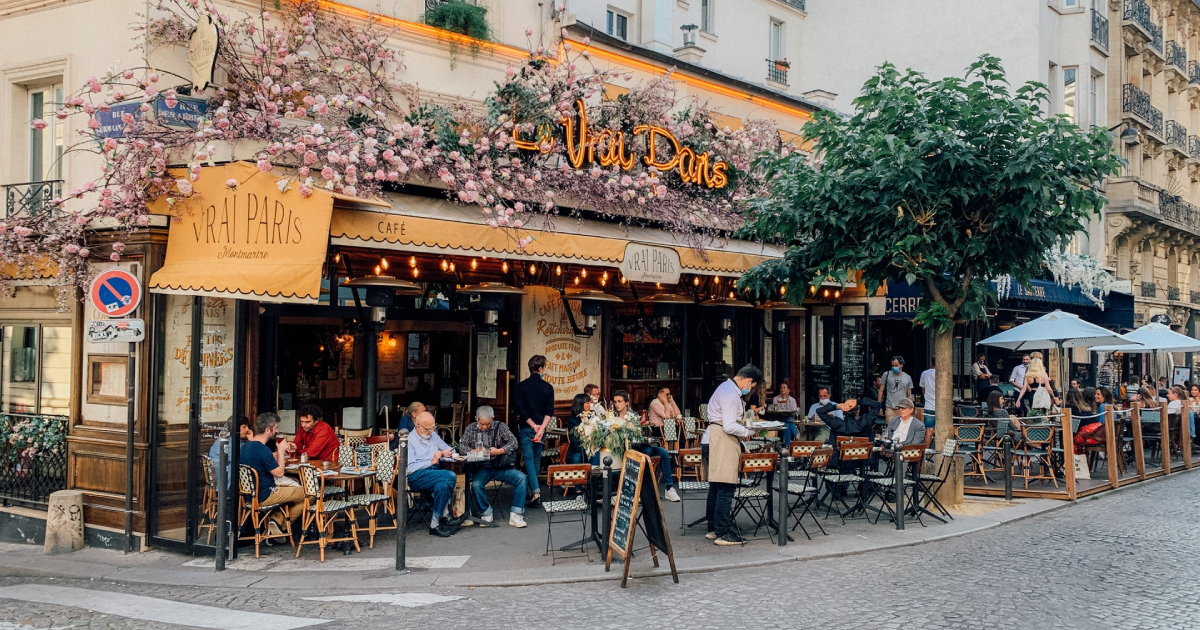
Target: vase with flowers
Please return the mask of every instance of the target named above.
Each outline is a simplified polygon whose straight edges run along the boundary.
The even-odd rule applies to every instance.
[[[631,411],[620,413],[613,412],[611,405],[605,413],[589,412],[582,415],[580,424],[575,430],[580,439],[580,443],[590,456],[598,452],[610,451],[615,465],[620,463],[629,445],[643,440],[640,417]]]

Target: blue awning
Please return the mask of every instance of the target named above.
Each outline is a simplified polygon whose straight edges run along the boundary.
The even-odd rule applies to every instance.
[[[1032,279],[1028,288],[1014,283],[1007,297],[1000,300],[1002,304],[1009,301],[1037,302],[1055,306],[1072,306],[1088,308],[1098,308],[1077,286],[1065,287],[1052,282]],[[991,282],[991,288],[995,291],[995,284]]]

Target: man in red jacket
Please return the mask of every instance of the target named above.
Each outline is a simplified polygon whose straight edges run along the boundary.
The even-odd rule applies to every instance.
[[[331,426],[322,420],[323,414],[319,406],[310,403],[306,403],[301,405],[297,412],[300,428],[296,435],[292,451],[294,455],[307,454],[310,461],[337,461],[339,443],[334,431]]]

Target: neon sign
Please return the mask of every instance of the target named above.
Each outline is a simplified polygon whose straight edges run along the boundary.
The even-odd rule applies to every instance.
[[[728,183],[728,164],[723,161],[713,161],[709,152],[697,153],[690,147],[683,146],[673,134],[665,128],[649,125],[639,125],[632,130],[632,137],[646,135],[646,154],[640,158],[645,166],[654,168],[662,172],[677,171],[682,181],[715,189],[723,189]],[[626,171],[633,169],[639,157],[629,149],[626,132],[606,129],[599,132],[589,131],[587,115],[583,101],[579,99],[576,103],[577,117],[563,116],[560,121],[564,129],[568,160],[574,168],[580,168],[586,163],[597,163],[604,168],[615,165]],[[547,153],[549,129],[538,129],[539,141],[522,140],[519,136],[519,127],[514,127],[512,134],[516,148]],[[666,152],[660,145],[660,140],[670,147]]]

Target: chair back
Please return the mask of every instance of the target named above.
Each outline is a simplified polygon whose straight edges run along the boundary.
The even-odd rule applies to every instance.
[[[844,462],[851,461],[861,461],[866,460],[870,457],[872,450],[872,443],[869,441],[864,442],[856,441],[848,441],[839,444],[839,453],[840,461]]]
[[[980,411],[980,407],[970,406],[964,406],[960,407],[960,411],[961,417],[968,418],[974,418],[979,417]]]
[[[1152,410],[1146,409],[1142,409],[1140,413],[1141,424],[1161,424],[1161,411],[1157,409]]]
[[[371,429],[357,430],[347,430],[343,429],[341,433],[343,444],[352,448],[364,444],[371,433]]]
[[[770,452],[764,452],[762,453],[744,453],[740,455],[740,470],[743,475],[751,474],[768,473],[773,471],[778,458],[778,453]]]
[[[703,465],[702,449],[698,448],[691,449],[681,449],[679,452],[681,466],[685,468],[695,467],[699,467]]]
[[[955,425],[955,436],[957,441],[965,443],[976,443],[982,440],[984,429],[984,425]]]
[[[1008,434],[1011,423],[1011,420],[1006,416],[1005,418],[999,419],[997,421],[995,432],[995,436],[998,441]]]
[[[686,438],[691,439],[696,437],[697,429],[697,418],[690,416],[685,416],[683,419],[683,430]]]
[[[243,496],[244,502],[248,501],[251,507],[256,510],[258,509],[258,475],[256,470],[249,466],[243,464],[239,466],[239,493]]]
[[[465,407],[463,403],[452,403],[451,406],[452,413],[451,424],[452,428],[460,429],[464,426],[465,416]]]
[[[949,458],[955,455],[957,447],[957,440],[952,439],[945,440],[941,454],[945,458]]]
[[[204,474],[205,485],[212,488],[216,488],[216,482],[215,465],[209,457],[205,456],[201,456],[202,466]]]
[[[698,406],[700,419],[706,424],[708,423],[708,403],[702,403]]]
[[[398,453],[394,453],[390,451],[385,451],[385,454],[377,457],[375,461],[376,471],[375,480],[386,488],[390,489],[394,481],[396,473],[398,460]]]
[[[364,440],[364,444],[370,445],[381,444],[386,444],[390,442],[390,435],[376,435],[374,436],[369,436]]]
[[[352,467],[356,465],[355,448],[357,447],[345,443],[340,445],[338,451],[338,462],[341,467]]]
[[[809,467],[813,469],[820,469],[826,467],[832,457],[833,451],[831,447],[826,446],[814,450],[809,457]]]
[[[590,464],[573,464],[569,465],[553,465],[549,466],[547,475],[548,483],[551,487],[568,487],[585,485],[588,481],[591,473],[592,468]]]
[[[1023,425],[1022,430],[1024,441],[1028,446],[1043,446],[1049,444],[1052,440],[1055,427],[1052,425],[1039,425],[1035,426]]]
[[[674,443],[678,442],[679,436],[679,425],[677,419],[669,418],[664,420],[662,431],[664,441],[670,443]]]
[[[851,436],[837,436],[835,440],[837,448],[840,450],[842,444],[849,443],[855,439]]]
[[[793,441],[788,445],[792,458],[807,458],[811,456],[814,451],[823,446],[823,442],[811,441]]]
[[[924,455],[925,449],[924,445],[918,444],[916,445],[910,445],[902,446],[901,451],[901,458],[904,463],[915,463],[921,461]]]
[[[315,504],[319,502],[323,494],[323,477],[320,470],[310,464],[301,464],[298,469],[300,480],[300,484],[307,500]]]

